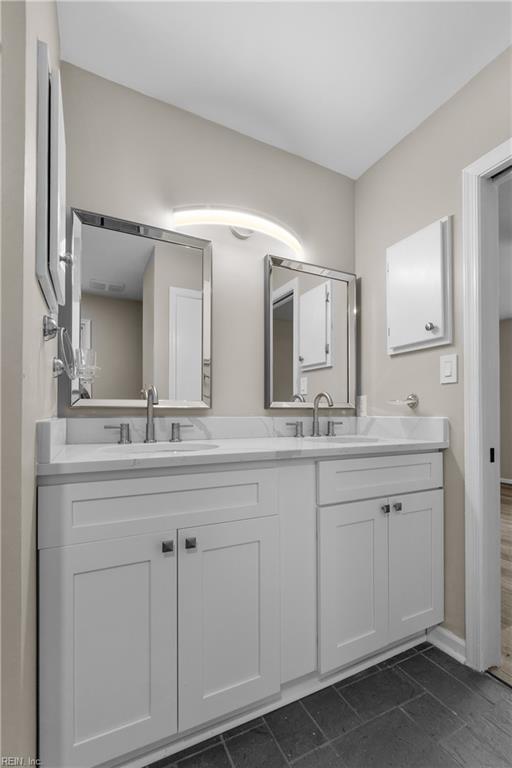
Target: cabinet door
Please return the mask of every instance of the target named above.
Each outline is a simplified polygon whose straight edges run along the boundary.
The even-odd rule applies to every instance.
[[[177,731],[176,630],[176,557],[174,552],[163,553],[162,542],[176,539],[174,532],[47,549],[40,552],[40,751],[43,765],[53,767],[94,766],[171,735]]]
[[[451,274],[451,217],[446,217],[435,222],[387,248],[386,262],[387,306],[387,332],[388,354],[392,355],[426,347],[450,343],[452,339]]]
[[[443,618],[443,494],[441,490],[390,497],[389,532],[389,594],[390,616],[390,641],[396,640],[441,622]]]
[[[320,670],[323,674],[372,652],[386,644],[388,624],[387,557],[387,515],[383,508],[387,503],[386,498],[345,504],[319,510],[319,637]]]
[[[321,284],[302,293],[300,297],[300,312],[299,316],[300,332],[300,351],[301,367],[303,371],[326,367],[331,365],[331,354],[330,350],[331,336],[331,303],[329,299],[330,289],[330,280]]]
[[[249,705],[280,690],[280,642],[278,517],[266,517],[179,530],[179,729],[185,730]]]

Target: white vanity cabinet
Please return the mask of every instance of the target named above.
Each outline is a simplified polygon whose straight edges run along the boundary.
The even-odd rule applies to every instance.
[[[127,471],[105,480],[97,473],[81,481],[40,485],[38,515],[39,579],[40,760],[43,768],[96,768],[144,759],[146,765],[214,732],[220,732],[275,706],[326,686],[325,674],[333,681],[420,638],[422,632],[443,620],[443,486],[442,453],[432,451],[313,459],[286,459],[189,468],[134,475]]]
[[[388,624],[387,613],[388,590],[387,579],[388,564],[387,543],[387,522],[381,510],[382,500],[354,502],[319,510],[319,666],[322,674],[343,666],[358,658],[371,653],[386,645]]]
[[[39,561],[39,579],[45,594],[39,607],[40,645],[44,660],[40,665],[40,751],[45,766],[92,766],[177,732],[177,691],[176,558],[174,553],[162,554],[162,541],[173,540],[175,532],[167,530],[158,535],[137,536],[41,550]]]
[[[179,638],[179,716],[180,730],[187,730],[244,707],[278,692],[280,688],[279,524],[276,516],[203,526],[179,531],[178,538],[179,567],[179,609],[178,616]]]
[[[441,622],[444,608],[443,555],[443,516],[442,455],[437,454],[372,458],[351,461],[342,466],[342,462],[324,462],[318,477],[324,476],[328,482],[318,487],[319,501],[342,498],[344,503],[322,506],[318,508],[319,612],[319,671],[325,674]],[[400,462],[403,466],[403,487],[423,487],[430,490],[391,496],[376,495],[388,486],[395,489],[400,482]],[[342,473],[349,481],[337,489],[337,478]],[[376,497],[360,500],[363,495],[372,496]]]
[[[392,642],[438,624],[444,619],[444,584],[443,541],[444,537],[443,514],[443,490],[435,490],[392,497],[388,500],[390,511],[387,516],[388,528],[388,539],[389,619],[388,640]]]
[[[280,691],[280,625],[279,538],[274,469],[263,469],[83,483],[45,487],[39,489],[40,681],[40,755],[44,767],[96,766],[250,705]]]

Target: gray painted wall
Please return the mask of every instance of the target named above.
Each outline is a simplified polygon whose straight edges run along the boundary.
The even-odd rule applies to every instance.
[[[1,326],[2,334],[1,362],[2,390],[2,508],[1,533],[2,559],[1,642],[2,694],[1,754],[25,757],[36,757],[36,533],[35,432],[36,420],[56,414],[56,385],[51,373],[57,343],[43,341],[41,329],[46,306],[35,277],[36,110],[37,106],[36,71],[36,49],[38,37],[48,43],[52,69],[59,66],[59,43],[55,3],[27,3],[19,1],[1,3],[2,49],[2,282]]]
[[[369,413],[387,415],[401,413],[387,403],[389,399],[402,398],[412,391],[420,397],[419,415],[441,415],[450,417],[451,446],[445,457],[445,590],[446,626],[460,636],[465,636],[464,613],[464,435],[463,410],[464,397],[463,372],[461,228],[462,191],[462,169],[512,135],[511,114],[511,91],[512,49],[508,49],[360,178],[356,184],[356,271],[362,283],[361,330],[361,392],[368,394]],[[386,354],[385,255],[388,246],[439,218],[454,213],[454,345],[390,357]],[[459,383],[441,386],[439,380],[439,355],[449,352],[459,353]]]
[[[175,206],[209,204],[226,205],[259,212],[278,220],[294,230],[305,244],[306,260],[351,272],[354,266],[354,183],[348,178],[92,74],[68,64],[63,64],[63,92],[68,160],[68,201],[70,205],[166,228],[170,227],[170,211]],[[219,253],[213,264],[214,305],[213,340],[213,415],[256,415],[264,413],[263,362],[263,259],[243,258],[243,248],[238,257],[234,251]]]

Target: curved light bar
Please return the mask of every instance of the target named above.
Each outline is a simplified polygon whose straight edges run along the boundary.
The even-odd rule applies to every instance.
[[[292,232],[281,225],[265,217],[252,213],[234,209],[207,207],[196,207],[198,208],[177,209],[173,210],[173,227],[181,227],[195,225],[222,225],[253,230],[265,234],[278,240],[288,246],[298,257],[302,258],[304,254],[302,244]]]

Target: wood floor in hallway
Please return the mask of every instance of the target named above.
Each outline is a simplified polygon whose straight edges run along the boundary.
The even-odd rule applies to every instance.
[[[512,686],[512,485],[502,484],[501,489],[501,617],[502,639],[502,662],[500,667],[492,670],[491,672]]]

